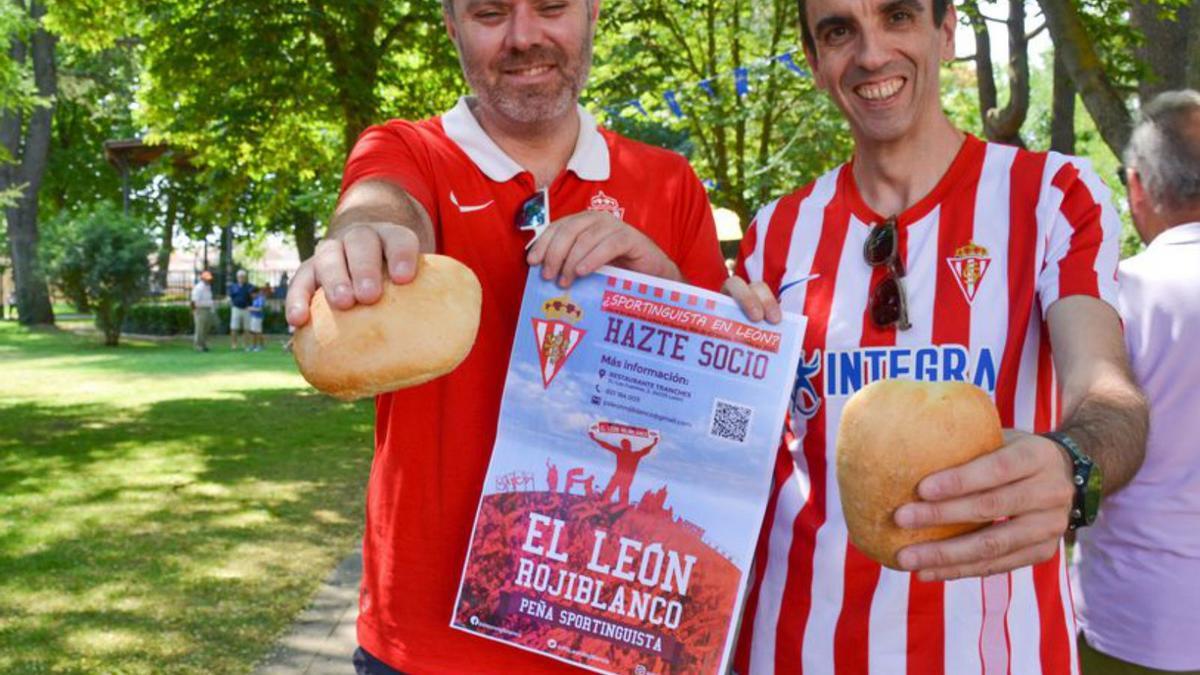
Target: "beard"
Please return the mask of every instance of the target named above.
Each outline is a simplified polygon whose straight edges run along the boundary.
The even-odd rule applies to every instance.
[[[458,50],[464,75],[470,87],[480,101],[515,122],[526,124],[550,121],[565,115],[577,102],[587,80],[592,59],[593,38],[589,30],[577,54],[571,55],[554,46],[536,46],[524,52],[508,52],[493,65],[471,60],[460,45]],[[516,86],[506,82],[503,72],[548,63],[554,64],[556,77],[554,81],[538,85]]]

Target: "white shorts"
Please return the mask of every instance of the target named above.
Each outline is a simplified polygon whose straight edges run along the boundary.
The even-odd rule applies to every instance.
[[[248,308],[231,307],[230,328],[230,332],[241,330],[245,330],[249,325],[249,321],[250,317]]]
[[[249,321],[249,332],[255,334],[261,334],[263,331],[263,318],[261,317],[250,316]]]

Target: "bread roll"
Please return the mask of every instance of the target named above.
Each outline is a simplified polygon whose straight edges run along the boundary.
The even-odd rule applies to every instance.
[[[918,500],[917,487],[920,480],[937,471],[965,463],[1004,445],[998,413],[988,395],[973,385],[961,382],[923,382],[888,379],[876,381],[856,393],[845,405],[839,426],[837,444],[837,479],[851,542],[866,555],[889,568],[900,569],[895,555],[901,548],[914,543],[949,538],[981,528],[987,523],[969,523],[908,530],[894,524],[894,511],[901,505]]]
[[[422,255],[419,260],[417,273],[412,283],[396,285],[385,279],[381,300],[372,305],[357,305],[344,312],[328,305],[323,289],[318,289],[312,300],[310,322],[295,331],[293,353],[303,377],[318,390],[344,400],[351,400],[420,384],[450,372],[467,356],[473,346],[480,319],[482,293],[479,281],[470,269],[454,259],[439,255]]]

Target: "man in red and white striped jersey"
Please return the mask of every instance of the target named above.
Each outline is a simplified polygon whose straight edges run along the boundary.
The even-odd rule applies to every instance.
[[[736,660],[738,673],[1056,674],[1077,672],[1075,626],[1063,557],[1062,533],[1089,521],[1100,493],[1124,485],[1142,460],[1146,428],[1145,402],[1130,379],[1114,303],[1120,225],[1106,189],[1085,160],[986,143],[954,128],[939,106],[939,63],[954,56],[955,11],[946,0],[800,0],[805,51],[817,83],[841,108],[856,140],[853,160],[760,210],[744,241],[736,278],[726,285],[752,319],[778,320],[780,308],[808,316],[803,358],[794,389],[789,441],[782,447]],[[845,401],[868,382],[884,377],[970,381],[992,394],[1007,433],[1007,446],[966,465],[929,476],[919,486],[920,501],[898,508],[894,519],[903,528],[964,521],[993,523],[977,533],[901,550],[902,571],[882,568],[849,544],[834,472],[835,435]]]

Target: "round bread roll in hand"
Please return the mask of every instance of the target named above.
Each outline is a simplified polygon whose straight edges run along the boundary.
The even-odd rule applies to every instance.
[[[918,482],[934,472],[960,465],[1002,447],[1004,440],[998,413],[986,392],[965,382],[925,382],[885,379],[874,382],[856,393],[846,404],[841,417],[837,441],[837,479],[851,542],[870,558],[890,568],[899,569],[896,553],[905,546],[920,542],[945,539],[982,528],[989,523],[967,523],[908,530],[895,525],[894,514],[900,505],[920,500],[917,491]]]
[[[329,306],[322,288],[316,291],[311,304],[311,321],[295,331],[293,353],[303,377],[318,390],[344,400],[353,400],[420,384],[452,371],[470,353],[479,327],[482,294],[480,282],[468,267],[449,257],[438,255],[422,255],[415,278],[408,284],[393,284],[385,275],[381,299],[372,305],[356,305],[345,312]]]

